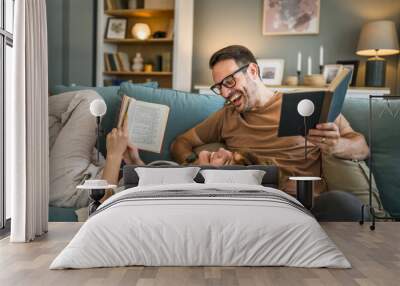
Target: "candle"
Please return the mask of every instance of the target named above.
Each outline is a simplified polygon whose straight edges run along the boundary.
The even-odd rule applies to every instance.
[[[297,71],[300,72],[301,72],[301,66],[302,56],[301,52],[298,52],[297,59]]]
[[[323,66],[323,60],[324,54],[323,56],[324,49],[323,51],[323,47],[321,44],[320,49],[320,54],[319,65],[322,66]]]
[[[312,60],[310,55],[308,58],[308,70],[307,74],[310,75],[312,74]]]

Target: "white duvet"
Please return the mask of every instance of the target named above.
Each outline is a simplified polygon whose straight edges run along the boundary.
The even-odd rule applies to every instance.
[[[350,264],[341,252],[330,239],[315,219],[292,203],[299,204],[295,199],[278,190],[261,186],[230,184],[180,184],[175,185],[136,187],[124,191],[110,198],[100,206],[99,211],[86,222],[72,240],[51,264],[50,269],[108,267],[135,265],[158,266],[280,266],[350,268]],[[125,200],[121,198],[153,191],[165,192],[170,190],[195,191],[200,193],[249,190],[266,192],[273,199],[228,196],[224,197],[198,197],[182,196]]]

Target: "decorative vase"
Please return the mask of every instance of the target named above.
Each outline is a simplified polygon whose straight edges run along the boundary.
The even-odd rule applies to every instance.
[[[153,65],[151,64],[145,64],[144,67],[144,72],[152,72],[153,70]]]
[[[133,58],[133,62],[132,67],[131,67],[134,72],[141,72],[143,69],[143,59],[140,53],[136,53],[136,55],[134,59]]]

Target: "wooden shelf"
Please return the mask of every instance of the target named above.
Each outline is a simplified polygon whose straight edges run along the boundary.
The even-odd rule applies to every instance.
[[[173,9],[122,9],[118,10],[116,9],[114,10],[107,10],[104,12],[108,15],[118,17],[140,17],[147,18],[154,17],[167,16],[171,17],[175,14]]]
[[[157,71],[151,72],[144,72],[118,71],[104,71],[103,74],[106,75],[110,75],[129,76],[171,76],[172,74],[172,72],[161,72]]]
[[[104,43],[123,44],[146,44],[161,43],[165,43],[172,44],[173,42],[173,40],[169,38],[152,39],[142,40],[132,38],[129,38],[125,39],[104,39]]]

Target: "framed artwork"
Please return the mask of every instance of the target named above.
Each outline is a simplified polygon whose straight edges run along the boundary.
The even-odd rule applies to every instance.
[[[269,85],[281,85],[282,83],[284,67],[284,59],[257,59],[257,63],[259,67],[260,71],[260,75],[262,80],[264,84]]]
[[[324,68],[323,72],[323,76],[326,81],[327,84],[331,83],[332,81],[336,76],[342,69],[344,67],[341,65],[335,64],[331,64],[329,65],[325,65]]]
[[[263,35],[285,35],[318,34],[319,32],[320,4],[320,0],[299,0],[295,1],[281,0],[264,0],[263,15],[263,28],[262,26]]]
[[[339,60],[335,63],[342,65],[343,67],[352,71],[352,76],[350,86],[356,86],[357,77],[358,71],[359,61],[357,60]]]
[[[125,39],[126,32],[127,28],[127,19],[125,18],[108,18],[106,32],[106,39]]]

